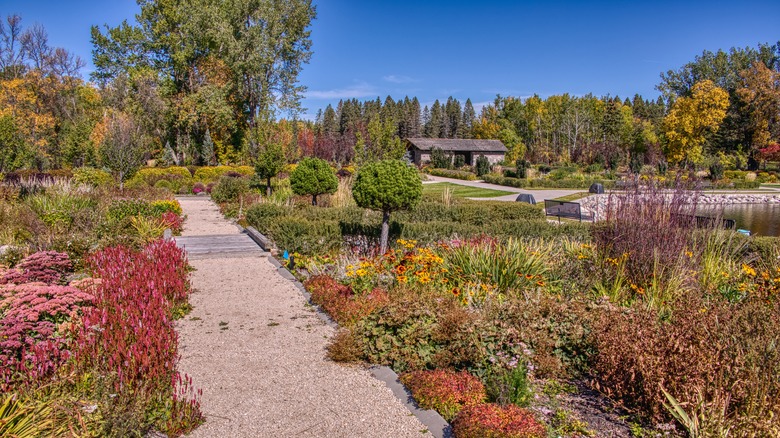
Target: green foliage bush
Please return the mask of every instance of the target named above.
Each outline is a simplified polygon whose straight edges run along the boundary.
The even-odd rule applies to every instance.
[[[219,203],[232,202],[238,201],[239,197],[248,193],[250,189],[248,180],[241,177],[222,176],[219,180],[218,184],[213,187],[211,192],[211,196],[214,201]]]
[[[338,189],[338,179],[334,171],[326,161],[318,158],[304,158],[296,167],[290,175],[290,183],[293,192],[298,195],[312,195],[312,204],[316,205],[317,196],[322,194],[333,193]]]
[[[472,181],[477,179],[476,175],[471,172],[459,170],[455,170],[436,168],[428,169],[426,171],[429,175]]]
[[[311,221],[304,218],[287,216],[271,225],[268,231],[279,249],[306,254],[324,254],[340,247],[341,243],[341,233],[338,221],[326,220]]]
[[[455,237],[462,238],[476,237],[486,233],[500,237],[547,238],[566,236],[575,240],[586,241],[589,237],[590,224],[570,223],[551,225],[545,220],[543,210],[537,206],[527,204],[495,201],[467,201],[448,207],[439,202],[424,201],[411,211],[400,211],[395,213],[390,224],[390,237],[418,240],[422,242],[435,242]],[[276,224],[294,219],[304,220],[298,225],[309,230],[308,224],[325,221],[334,224],[342,236],[363,236],[376,240],[380,235],[381,213],[356,207],[332,208],[319,208],[308,205],[295,207],[281,206],[266,203],[253,205],[247,209],[246,217],[248,224],[278,241],[274,233]],[[285,239],[286,249],[296,246],[293,241]],[[328,238],[328,248],[339,247]],[[307,242],[313,240],[307,236]]]
[[[588,189],[592,183],[602,183],[606,189],[614,187],[614,181],[609,180],[582,178],[565,178],[556,180],[543,178],[537,179],[526,179],[510,178],[495,174],[488,174],[483,176],[483,180],[488,183],[519,188],[557,188],[580,189]]]
[[[430,156],[431,158],[431,164],[434,168],[443,169],[452,169],[452,156],[439,148],[432,148]]]
[[[476,160],[475,166],[475,170],[478,177],[482,177],[490,172],[490,163],[488,159],[484,155],[480,155]]]
[[[241,174],[243,176],[251,176],[254,172],[254,168],[250,166],[204,166],[196,169],[192,180],[205,183],[215,182],[228,173],[233,172]]]
[[[151,216],[151,204],[147,201],[143,200],[125,199],[114,200],[109,206],[106,215],[110,222],[120,222],[127,218],[134,216]]]
[[[83,167],[73,170],[73,177],[72,181],[77,184],[83,184],[95,187],[107,187],[112,186],[115,182],[111,174],[105,171],[88,167]]]

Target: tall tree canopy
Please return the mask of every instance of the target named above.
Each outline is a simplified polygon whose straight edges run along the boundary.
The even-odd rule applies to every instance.
[[[206,161],[202,156],[205,133],[209,132],[217,149],[231,143],[236,150],[248,149],[254,154],[261,139],[253,132],[281,112],[298,113],[304,87],[298,83],[298,75],[311,56],[310,24],[316,15],[316,9],[310,0],[235,0],[216,2],[208,0],[136,0],[141,9],[134,26],[125,22],[114,28],[92,28],[94,79],[104,85],[148,68],[156,73],[161,95],[169,102],[167,118],[170,122],[162,142],[174,145],[180,158],[191,162]]]
[[[728,105],[728,95],[726,91],[716,86],[712,81],[705,80],[694,85],[690,97],[682,97],[676,100],[669,113],[664,120],[664,128],[668,143],[667,158],[672,162],[684,162],[697,163],[701,161],[703,148],[709,136],[716,132],[725,116]]]

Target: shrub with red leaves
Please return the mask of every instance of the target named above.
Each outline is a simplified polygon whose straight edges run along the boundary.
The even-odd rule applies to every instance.
[[[93,296],[74,287],[36,284],[0,286],[0,386],[4,391],[18,385],[38,381],[54,372],[70,355],[68,349],[70,343],[68,325],[72,318],[77,317],[81,308],[91,305]]]
[[[387,294],[383,289],[376,288],[367,294],[355,294],[350,286],[343,285],[333,278],[326,275],[320,275],[311,278],[305,284],[306,289],[311,293],[311,299],[314,304],[318,305],[339,324],[343,326],[352,326],[375,310],[389,301]]]
[[[528,411],[514,405],[501,406],[493,403],[466,406],[460,411],[453,423],[453,433],[458,438],[547,438],[546,427],[541,423]]]
[[[170,228],[173,233],[177,235],[181,233],[183,226],[183,220],[180,216],[173,212],[164,212],[160,217],[161,221],[165,224],[167,228]]]
[[[90,372],[105,376],[115,376],[114,388],[117,392],[127,394],[152,406],[160,400],[172,400],[171,413],[186,413],[189,417],[166,420],[167,424],[158,427],[176,427],[170,433],[185,433],[202,421],[196,393],[186,398],[174,396],[183,393],[192,393],[188,389],[191,382],[176,371],[178,339],[173,322],[173,313],[176,306],[186,303],[188,291],[188,274],[185,253],[171,241],[157,240],[138,252],[121,246],[104,249],[88,258],[87,264],[96,277],[100,277],[103,281],[96,286],[95,307],[87,310],[73,350],[76,366],[85,372]]]
[[[72,264],[67,254],[54,251],[36,252],[25,258],[13,269],[6,271],[0,279],[0,284],[23,284],[27,283],[40,282],[51,285],[54,284],[62,284],[66,275],[71,272]]]
[[[463,407],[483,403],[486,397],[485,387],[479,379],[466,372],[455,372],[447,370],[438,369],[431,371],[418,371],[405,374],[399,379],[409,389],[418,405],[424,409],[434,409],[444,418],[449,421],[453,419]]]

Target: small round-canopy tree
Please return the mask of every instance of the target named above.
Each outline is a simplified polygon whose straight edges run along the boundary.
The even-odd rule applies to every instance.
[[[326,161],[318,158],[304,158],[290,175],[290,183],[293,192],[298,195],[312,195],[312,205],[317,205],[317,196],[321,194],[330,194],[335,192],[338,187],[338,179],[334,171]]]
[[[276,177],[277,174],[282,171],[286,162],[282,146],[276,143],[269,143],[264,151],[259,154],[255,167],[255,171],[259,178],[267,179],[266,195],[271,196],[271,178]]]
[[[381,232],[380,249],[382,255],[388,250],[389,221],[391,212],[414,207],[422,197],[422,185],[421,180],[416,169],[401,160],[383,160],[367,164],[358,171],[353,188],[353,196],[360,207],[383,211]]]

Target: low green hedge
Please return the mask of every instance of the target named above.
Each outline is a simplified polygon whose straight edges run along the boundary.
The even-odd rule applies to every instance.
[[[468,238],[484,234],[502,237],[552,237],[566,235],[576,239],[587,239],[589,227],[584,224],[551,225],[545,219],[543,210],[539,207],[521,203],[490,201],[466,201],[448,207],[440,203],[424,202],[412,211],[399,211],[392,215],[390,234],[392,240],[399,238],[414,239],[423,242],[433,242],[454,238]],[[281,206],[270,204],[257,204],[247,208],[246,219],[248,224],[271,237],[282,250],[310,253],[325,252],[339,247],[342,242],[354,242],[356,237],[375,241],[380,235],[381,213],[355,207],[327,208],[308,206]]]
[[[594,183],[599,183],[603,184],[605,188],[612,188],[616,182],[611,180],[591,179],[567,178],[559,179],[555,180],[551,179],[521,179],[508,177],[495,174],[488,174],[483,176],[483,180],[488,183],[519,188],[553,188],[576,189],[588,189]]]
[[[436,168],[427,169],[427,173],[431,175],[436,176],[472,181],[478,179],[474,173],[466,171]]]

